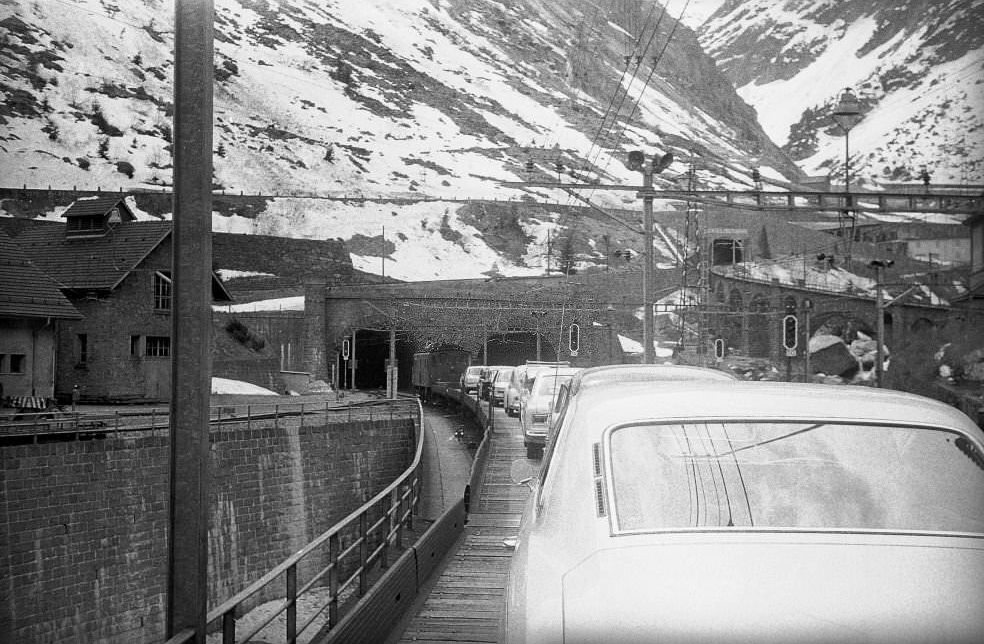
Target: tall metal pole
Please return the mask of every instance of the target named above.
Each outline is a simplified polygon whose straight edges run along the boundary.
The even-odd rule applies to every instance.
[[[213,85],[213,0],[175,0],[174,141],[174,194],[173,198],[171,351],[169,530],[166,637],[170,637],[185,630],[193,628],[195,644],[205,643],[207,595],[208,486],[211,308],[211,212]]]
[[[884,326],[884,312],[885,306],[883,293],[884,267],[880,265],[876,265],[876,353],[875,376],[875,387],[883,387],[883,351],[884,335],[885,331]]]
[[[810,383],[812,379],[811,368],[810,341],[812,333],[811,326],[811,316],[812,304],[805,306],[805,330],[804,353],[804,382]]]
[[[849,195],[850,193],[850,166],[849,143],[849,129],[845,129],[845,193]],[[852,204],[850,197],[848,197],[846,204],[849,208]]]
[[[397,372],[396,349],[396,333],[395,329],[391,329],[389,333],[389,358],[387,372],[387,383],[388,399],[397,399]]]
[[[643,364],[654,364],[654,321],[652,295],[652,274],[654,261],[653,254],[653,197],[647,193],[643,198],[644,230],[644,243],[643,292]],[[653,171],[650,165],[646,164],[643,169],[643,186],[645,191],[650,192],[653,185]]]
[[[355,391],[356,387],[355,382],[357,365],[356,350],[356,343],[357,330],[353,328],[350,352],[350,365],[351,369],[350,378],[350,389]]]

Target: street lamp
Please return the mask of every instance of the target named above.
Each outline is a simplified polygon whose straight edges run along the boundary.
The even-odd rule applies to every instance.
[[[627,163],[629,169],[643,173],[643,190],[641,194],[643,201],[644,225],[643,308],[643,364],[650,364],[654,363],[654,322],[652,296],[653,245],[653,176],[665,170],[674,160],[671,152],[658,157],[654,155],[648,164],[644,152],[636,150],[629,152]]]
[[[832,118],[844,133],[845,139],[845,160],[844,164],[845,180],[845,208],[842,212],[845,218],[851,220],[852,224],[848,241],[848,249],[853,241],[854,232],[853,221],[853,200],[850,194],[850,167],[849,134],[850,130],[859,123],[862,118],[859,100],[850,88],[846,88],[842,93],[838,104],[832,114]]]
[[[894,264],[893,260],[872,260],[868,265],[876,270],[876,362],[875,366],[876,372],[875,383],[877,387],[881,387],[883,383],[883,362],[884,354],[883,346],[884,334],[884,311],[886,306],[883,294],[884,270],[890,267]]]
[[[850,193],[850,168],[849,135],[850,130],[858,124],[862,118],[859,100],[850,88],[846,88],[841,95],[839,102],[831,116],[844,133],[845,137],[845,191]]]

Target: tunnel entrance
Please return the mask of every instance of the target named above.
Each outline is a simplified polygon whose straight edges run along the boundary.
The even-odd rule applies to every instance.
[[[354,351],[355,367],[354,389],[386,389],[386,363],[389,357],[390,347],[390,335],[388,331],[365,330],[356,330]],[[413,353],[407,342],[398,339],[396,345],[396,355],[398,366],[398,387],[402,389],[410,387]],[[342,389],[352,389],[352,360],[346,361],[339,354],[337,362],[338,386]]]
[[[506,333],[494,334],[489,337],[487,344],[488,355],[487,364],[496,365],[523,365],[528,360],[537,360],[537,341],[536,334],[531,332],[508,332]],[[551,361],[556,360],[556,347],[548,341],[544,334],[540,334],[540,360]]]

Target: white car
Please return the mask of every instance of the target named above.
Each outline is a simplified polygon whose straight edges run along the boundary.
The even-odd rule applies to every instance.
[[[581,371],[568,382],[562,385],[559,391],[548,422],[548,436],[558,424],[572,398],[584,389],[599,386],[611,387],[632,382],[675,382],[712,380],[725,381],[738,381],[737,377],[730,373],[717,369],[684,365],[630,364],[617,364],[587,368]]]
[[[506,394],[515,367],[500,367],[496,374],[492,385],[491,392],[493,403],[495,405],[501,404],[505,407]]]
[[[480,366],[469,366],[461,376],[459,381],[460,389],[467,394],[477,391],[479,379],[483,367],[479,365]]]
[[[661,643],[748,642],[775,644],[842,642],[878,644],[937,642],[984,642],[984,618],[980,592],[984,585],[984,434],[968,417],[947,405],[918,396],[880,389],[785,383],[708,381],[585,387],[545,450],[517,537],[507,584],[507,611],[501,640],[511,644]]]
[[[551,411],[555,403],[561,386],[571,380],[581,369],[572,367],[554,367],[540,370],[535,376],[529,395],[525,397],[522,403],[520,418],[528,458],[539,458],[545,445]]]

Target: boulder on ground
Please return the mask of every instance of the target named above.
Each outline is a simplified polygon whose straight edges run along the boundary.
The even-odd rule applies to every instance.
[[[821,372],[825,374],[850,378],[859,370],[859,362],[842,340],[828,345],[817,351],[811,351],[811,369],[815,372]]]

